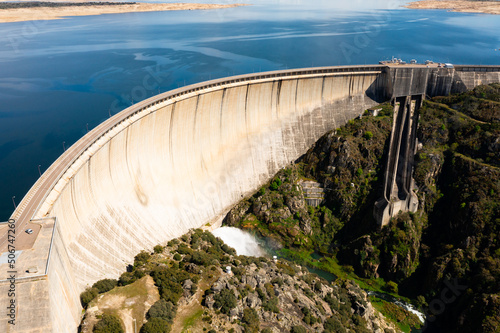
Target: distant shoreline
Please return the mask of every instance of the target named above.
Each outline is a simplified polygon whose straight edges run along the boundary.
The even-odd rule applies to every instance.
[[[33,2],[34,1],[13,3],[0,0],[0,23],[29,21],[62,19],[66,17],[77,16],[85,16],[107,14],[139,12],[165,11],[180,10],[196,10],[219,9],[243,6],[247,4],[208,4],[186,3],[155,3],[115,2],[111,1],[101,2],[69,1]]]
[[[479,13],[491,14],[500,15],[500,1],[481,1],[459,0],[422,0],[409,3],[404,7],[412,9],[446,9],[450,11],[456,12]]]

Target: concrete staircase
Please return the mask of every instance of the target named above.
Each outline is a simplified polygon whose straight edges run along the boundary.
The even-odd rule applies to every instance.
[[[314,207],[318,206],[323,202],[324,198],[324,189],[321,183],[316,182],[312,181],[300,181],[299,184],[301,187],[307,204]]]

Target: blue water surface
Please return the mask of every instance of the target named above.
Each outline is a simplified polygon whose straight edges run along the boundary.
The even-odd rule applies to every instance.
[[[13,210],[12,196],[16,205],[39,176],[38,167],[43,171],[68,147],[103,120],[136,102],[162,92],[193,83],[231,75],[289,68],[317,66],[368,64],[395,56],[399,58],[470,64],[500,64],[500,16],[481,14],[454,13],[441,10],[411,10],[400,7],[405,1],[379,1],[363,0],[343,1],[309,0],[249,0],[249,6],[217,10],[132,13],[68,18],[60,20],[6,23],[0,25],[0,221],[6,220]],[[231,1],[197,1],[227,4]]]

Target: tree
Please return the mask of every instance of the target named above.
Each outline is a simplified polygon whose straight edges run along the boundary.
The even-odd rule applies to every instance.
[[[170,323],[165,320],[161,318],[151,318],[147,323],[143,325],[140,331],[142,333],[169,333],[171,329]]]
[[[144,251],[142,251],[134,257],[134,267],[138,267],[148,262],[151,257],[151,256],[148,252]]]
[[[248,329],[248,331],[253,332],[257,332],[259,328],[260,324],[259,316],[254,308],[245,308],[243,312],[242,322],[247,325]]]
[[[236,307],[237,303],[237,301],[236,297],[234,293],[231,289],[223,289],[220,293],[215,295],[214,298],[215,302],[214,305],[216,308],[220,308],[220,311],[225,314],[229,314],[230,310]]]
[[[331,317],[327,319],[324,324],[324,332],[331,333],[335,332],[336,333],[342,333],[346,332],[345,328],[342,325],[338,319],[334,317]]]
[[[154,248],[154,252],[157,253],[162,253],[164,249],[164,247],[160,245],[156,245]]]
[[[170,323],[172,322],[175,316],[176,312],[176,306],[171,302],[167,301],[163,299],[160,299],[152,305],[147,314],[147,319],[154,318],[161,318],[165,320]]]
[[[104,293],[113,289],[117,284],[117,280],[113,279],[102,279],[93,284],[92,288],[93,288],[97,289],[99,293]]]
[[[103,314],[102,318],[97,322],[93,329],[93,333],[124,333],[124,330],[122,326],[121,321],[117,316],[110,314]]]
[[[307,333],[307,331],[305,327],[298,325],[297,326],[293,326],[291,329],[290,333]]]
[[[81,303],[83,308],[87,308],[88,304],[97,296],[99,292],[98,291],[96,288],[90,288],[81,293],[80,297]]]
[[[137,279],[133,272],[123,272],[119,279],[119,284],[120,286],[124,286],[132,283],[136,281]]]

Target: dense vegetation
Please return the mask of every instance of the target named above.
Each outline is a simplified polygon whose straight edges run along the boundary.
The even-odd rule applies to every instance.
[[[234,250],[208,232],[197,229],[171,241],[164,247],[155,247],[154,253],[142,252],[135,257],[134,264],[120,277],[118,285],[129,285],[137,279],[147,275],[151,276],[161,296],[147,311],[143,323],[137,322],[141,333],[172,332],[180,309],[184,309],[184,314],[194,308],[193,315],[184,320],[183,327],[190,327],[196,331],[219,332],[246,332],[250,333],[267,332],[345,332],[349,330],[357,332],[369,332],[379,328],[388,332],[394,331],[371,305],[365,293],[354,283],[340,279],[331,283],[311,273],[305,268],[283,259],[276,262],[264,257],[257,258],[237,255]],[[122,329],[119,318],[105,312],[111,309],[106,309],[100,320],[94,326],[93,331],[112,332]],[[95,294],[116,285],[116,281],[107,279],[96,282],[88,291],[82,293],[82,300],[92,289]],[[85,302],[95,307],[98,303],[94,298]],[[226,266],[231,268],[230,275],[223,270]]]
[[[278,173],[274,179],[250,198],[242,202],[228,214],[225,224],[254,230],[274,247],[283,247],[282,254],[303,262],[356,280],[366,288],[401,294],[412,299],[414,303],[427,311],[430,331],[494,332],[500,324],[500,246],[499,242],[500,164],[500,84],[481,86],[469,92],[447,97],[439,97],[425,102],[420,111],[418,138],[421,145],[415,159],[414,177],[417,183],[420,209],[416,214],[403,213],[393,218],[389,225],[381,230],[377,226],[372,214],[373,204],[380,196],[392,118],[390,104],[381,105],[382,111],[378,117],[365,116],[325,135],[295,164]],[[325,187],[325,201],[318,207],[306,206],[299,182],[308,178],[319,182]],[[315,249],[324,256],[317,261],[312,255]]]

